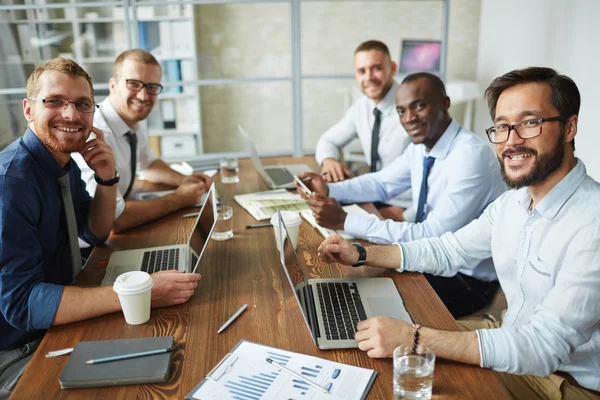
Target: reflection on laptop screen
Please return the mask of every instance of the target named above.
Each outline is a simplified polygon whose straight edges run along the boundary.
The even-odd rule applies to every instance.
[[[214,188],[214,184],[212,184],[207,194],[192,234],[190,238],[190,242],[189,244],[195,253],[200,257],[210,237],[213,228],[216,223],[216,197]],[[195,265],[195,262],[191,265]]]
[[[316,335],[312,327],[311,321],[316,321],[312,308],[307,305],[308,295],[303,295],[302,290],[308,290],[308,278],[305,270],[300,262],[299,258],[288,237],[287,229],[279,211],[277,212],[279,224],[278,231],[280,242],[280,259],[294,295],[298,303],[303,317],[316,344]]]
[[[400,61],[399,72],[402,73],[425,72],[439,72],[440,68],[441,50],[441,41],[421,40],[403,40]]]

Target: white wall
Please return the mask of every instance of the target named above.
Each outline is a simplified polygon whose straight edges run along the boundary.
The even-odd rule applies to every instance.
[[[482,0],[479,41],[479,55],[477,69],[477,80],[483,90],[487,87],[492,79],[513,69],[531,66],[545,66],[554,68],[573,79],[578,86],[582,97],[578,133],[576,141],[576,155],[585,162],[589,174],[600,182],[600,158],[596,153],[600,146],[600,119],[595,119],[600,106],[600,2],[596,0],[505,0]],[[482,100],[476,106],[475,127],[477,132],[483,134],[485,128],[490,126],[491,121],[487,107]]]

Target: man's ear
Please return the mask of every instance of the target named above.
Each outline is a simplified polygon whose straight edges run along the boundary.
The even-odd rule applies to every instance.
[[[113,77],[112,76],[109,80],[109,89],[110,93],[114,93],[114,92],[116,88],[117,83],[115,78]]]
[[[451,102],[450,97],[446,96],[443,101],[443,107],[444,111],[448,111],[451,105]]]
[[[576,136],[577,132],[578,115],[571,115],[573,116],[569,117],[565,123],[565,143],[572,142]]]
[[[397,65],[396,63],[392,61],[391,64],[391,75],[394,76],[396,75],[397,69]]]
[[[23,111],[25,118],[28,122],[31,122],[33,118],[31,102],[27,99],[23,99]]]

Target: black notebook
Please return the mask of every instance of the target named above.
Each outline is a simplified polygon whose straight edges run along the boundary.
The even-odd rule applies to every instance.
[[[174,337],[170,336],[158,337],[84,342],[77,343],[59,379],[62,389],[150,383],[168,381],[170,370],[172,352],[90,365],[86,364],[88,360],[120,355],[174,347]]]

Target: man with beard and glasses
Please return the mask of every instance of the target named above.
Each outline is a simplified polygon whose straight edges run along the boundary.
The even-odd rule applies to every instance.
[[[465,332],[440,331],[387,318],[373,318],[359,323],[356,335],[360,348],[372,357],[391,357],[394,347],[417,340],[440,357],[494,369],[507,389],[516,399],[600,399],[600,190],[600,184],[587,175],[583,162],[574,156],[574,141],[577,131],[580,96],[577,86],[571,79],[549,68],[533,67],[510,72],[494,80],[485,92],[494,125],[485,131],[496,150],[505,181],[512,189],[492,203],[478,219],[454,233],[446,233],[440,237],[389,246],[367,247],[365,264],[406,271],[416,271],[451,277],[460,268],[472,268],[482,260],[491,256],[509,304],[502,322],[480,321],[460,321]],[[355,264],[359,256],[356,247],[336,236],[325,239],[318,250],[324,260]]]
[[[181,208],[194,206],[199,203],[201,196],[210,186],[211,182],[209,177],[198,171],[191,176],[185,176],[173,170],[163,161],[155,157],[149,147],[147,118],[157,102],[157,98],[162,89],[161,80],[162,72],[160,64],[153,55],[143,49],[131,49],[117,56],[109,83],[109,96],[101,104],[94,116],[94,125],[103,131],[107,142],[113,150],[121,179],[119,183],[117,197],[117,208],[113,230],[117,233],[159,218]],[[146,181],[178,187],[172,194],[148,200],[135,200],[129,197],[137,174],[141,174]],[[88,192],[93,196],[97,186],[91,170],[80,156],[73,157],[80,167]]]
[[[313,194],[307,198],[318,224],[331,229],[342,229],[352,236],[380,244],[410,241],[423,238],[434,237],[460,229],[482,214],[485,208],[506,190],[493,152],[482,138],[460,126],[449,114],[450,99],[446,94],[444,85],[440,78],[430,73],[416,73],[407,76],[402,82],[396,94],[396,107],[400,122],[408,133],[412,142],[402,156],[380,171],[341,182],[326,185],[318,174],[305,173],[300,178],[311,177],[307,185],[313,189]],[[492,303],[499,287],[492,260],[486,258],[475,268],[461,269],[453,275],[441,277],[430,274],[425,275],[429,283],[454,317],[459,318],[475,313]],[[337,202],[354,203],[385,201],[412,187],[414,207],[417,211],[415,222],[384,220],[346,213]]]
[[[354,76],[363,95],[346,112],[342,119],[322,135],[317,142],[315,156],[324,178],[328,182],[338,182],[351,177],[351,173],[339,160],[342,149],[355,139],[359,139],[371,172],[377,171],[389,165],[404,152],[410,141],[399,121],[395,111],[395,94],[399,86],[394,77],[398,67],[392,60],[387,46],[379,41],[371,40],[361,43],[356,49],[354,55]],[[414,220],[414,211],[411,207],[411,193],[407,192],[394,199],[390,199],[385,203],[376,203],[382,215],[398,220]]]
[[[27,80],[27,98],[23,100],[23,111],[29,126],[24,135],[0,152],[0,399],[8,399],[47,328],[122,310],[117,296],[110,286],[94,288],[72,286],[81,265],[77,235],[92,244],[100,244],[107,238],[114,220],[118,176],[112,151],[105,141],[102,131],[91,126],[96,108],[91,80],[87,73],[72,60],[57,58],[38,67]],[[196,274],[161,273],[153,275],[152,307],[183,303],[192,295],[200,277]],[[94,198],[90,198],[81,179],[80,170],[69,156],[78,152],[93,172],[99,185]],[[88,141],[91,131],[95,136]]]

